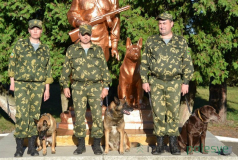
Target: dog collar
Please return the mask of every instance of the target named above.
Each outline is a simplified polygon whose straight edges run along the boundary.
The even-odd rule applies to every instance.
[[[204,122],[202,118],[199,110],[198,111],[198,115],[202,122]]]

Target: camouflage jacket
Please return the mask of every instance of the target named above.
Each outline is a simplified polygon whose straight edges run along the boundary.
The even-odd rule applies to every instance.
[[[188,47],[186,41],[183,37],[179,36],[173,35],[170,41],[166,44],[160,36],[161,35],[155,35],[148,38],[144,49],[141,62],[141,66],[140,70],[141,76],[143,83],[148,83],[148,73],[152,76],[165,81],[177,80],[182,78],[184,84],[188,84],[191,79],[193,75],[193,71],[194,71],[192,62],[191,57],[188,52]]]
[[[14,77],[14,80],[19,81],[41,82],[45,82],[45,83],[49,84],[53,82],[51,67],[50,60],[50,52],[49,48],[45,45],[41,43],[39,47],[35,52],[34,48],[31,43],[29,38],[27,39],[20,39],[16,44],[10,56],[8,72],[8,76],[10,77]]]
[[[60,80],[61,86],[62,84],[64,89],[69,87],[69,77],[71,73],[72,75],[72,80],[77,81],[85,82],[88,81],[97,82],[101,82],[103,85],[103,87],[107,87],[111,83],[111,79],[106,62],[104,54],[101,47],[95,44],[91,43],[91,45],[89,49],[88,48],[87,56],[83,48],[80,43],[75,43],[77,44],[73,44],[69,47],[68,48],[66,53],[65,62],[63,66],[62,74]]]

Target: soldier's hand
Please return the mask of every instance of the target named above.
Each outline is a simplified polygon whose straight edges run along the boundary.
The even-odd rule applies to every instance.
[[[108,89],[104,88],[103,89],[100,96],[103,100],[108,94]]]
[[[113,49],[113,47],[111,51],[112,57],[115,57],[119,62],[120,59],[119,54],[117,49]]]
[[[9,90],[14,91],[14,84],[15,83],[11,84]]]
[[[183,96],[188,93],[189,87],[189,85],[187,84],[182,84],[181,90],[182,96]]]
[[[9,90],[14,91],[14,87],[15,89],[14,85],[15,87],[14,83],[15,85],[14,81],[14,77],[10,77],[10,86]]]
[[[66,98],[70,98],[71,94],[70,93],[70,89],[68,88],[64,88],[64,94]]]
[[[142,88],[143,88],[145,92],[149,92],[150,90],[150,88],[149,83],[144,83],[142,84]]]
[[[49,90],[45,90],[44,95],[44,101],[46,101],[50,98],[50,94]]]

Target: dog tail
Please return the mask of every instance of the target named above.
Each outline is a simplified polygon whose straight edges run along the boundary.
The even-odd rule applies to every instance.
[[[142,145],[138,142],[131,142],[131,147],[140,147]]]

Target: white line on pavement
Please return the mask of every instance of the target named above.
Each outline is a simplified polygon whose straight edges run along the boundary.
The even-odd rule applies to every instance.
[[[5,133],[7,134],[0,134],[0,137],[5,136],[6,136],[10,133]]]
[[[237,142],[238,144],[238,138],[225,137],[219,136],[215,136],[219,141],[230,142]]]

